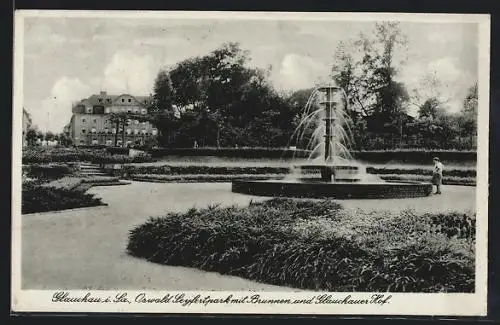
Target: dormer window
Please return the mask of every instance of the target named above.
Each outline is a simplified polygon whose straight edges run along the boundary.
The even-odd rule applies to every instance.
[[[82,119],[82,123],[85,124],[86,122],[86,121],[83,117]]]
[[[129,97],[128,102],[131,103],[131,99]]]
[[[106,101],[109,103],[111,103],[111,99],[108,98]]]
[[[124,99],[122,97],[121,101],[124,102]]]
[[[100,98],[98,100],[100,104],[102,102],[102,98]]]

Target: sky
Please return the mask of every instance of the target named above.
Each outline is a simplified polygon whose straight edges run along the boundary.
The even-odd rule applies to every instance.
[[[261,20],[184,19],[57,17],[26,17],[24,21],[23,104],[40,130],[45,131],[60,132],[71,116],[71,103],[104,90],[111,94],[129,93],[133,95],[147,95],[151,93],[157,72],[187,58],[206,54],[226,42],[240,42],[241,48],[250,51],[250,66],[264,68],[271,67],[270,81],[278,90],[289,91],[312,87],[315,83],[325,80],[330,73],[335,50],[339,42],[353,40],[360,32],[369,33],[373,30],[373,22],[364,21],[304,20]],[[401,68],[397,77],[410,90],[419,88],[421,78],[431,72],[440,80],[440,84],[429,91],[437,92],[447,99],[449,111],[458,111],[469,87],[477,81],[478,57],[478,24],[465,22],[457,23],[401,22],[400,27],[408,41],[405,53],[407,61]]]

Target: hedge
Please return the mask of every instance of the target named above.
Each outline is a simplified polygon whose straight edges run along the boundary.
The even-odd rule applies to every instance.
[[[432,175],[432,168],[413,168],[409,169],[399,168],[385,168],[367,167],[366,172],[370,174],[376,174],[380,175],[389,174],[400,174],[423,175]],[[460,177],[476,177],[476,169],[459,169],[455,168],[451,169],[446,169],[446,167],[443,171],[443,176]]]
[[[136,181],[155,182],[165,183],[172,182],[230,182],[234,180],[257,180],[276,179],[280,179],[284,178],[284,175],[268,174],[261,174],[257,175],[253,174],[246,174],[224,175],[205,175],[201,174],[185,175],[174,175],[152,174],[135,174],[129,178]]]
[[[85,161],[98,164],[113,163],[130,163],[149,162],[153,161],[152,156],[146,153],[132,157],[118,154],[114,155],[110,153],[105,149],[64,148],[56,147],[52,148],[36,147],[28,147],[23,149],[23,155],[22,160],[23,164],[38,163],[65,162],[74,162]]]
[[[407,181],[432,182],[432,176],[416,175],[410,175],[391,174],[387,175],[378,175],[382,180],[403,181]],[[476,184],[476,177],[459,177],[445,176],[442,181],[443,185],[454,185],[475,186]]]
[[[101,199],[96,197],[92,194],[85,193],[87,189],[76,186],[71,188],[59,187],[54,187],[39,185],[31,183],[25,183],[22,188],[22,214],[41,212],[55,211],[76,208],[104,205],[101,201]]]
[[[48,181],[55,180],[74,173],[76,170],[76,166],[65,164],[31,164],[27,165],[23,165],[23,171],[28,177],[38,179],[44,181]]]
[[[272,284],[288,286],[309,290],[363,292],[474,292],[475,253],[474,214],[452,212],[439,215],[418,214],[411,210],[399,213],[384,211],[357,211],[345,210],[338,204],[331,201],[318,201],[283,199],[273,199],[264,202],[252,203],[246,207],[222,207],[215,205],[202,209],[193,208],[184,213],[170,213],[163,217],[151,218],[143,224],[131,229],[127,246],[127,253],[157,263],[191,267],[233,275]],[[453,227],[465,230],[453,232]]]
[[[248,174],[252,175],[263,174],[281,174],[285,175],[291,173],[291,169],[286,167],[276,167],[270,166],[256,167],[248,166],[244,167],[228,166],[187,165],[183,166],[179,165],[170,165],[166,164],[161,166],[124,165],[121,172],[128,175],[142,174],[177,175],[183,175],[188,174],[192,175],[196,174],[207,175],[233,175]],[[404,175],[408,174],[415,175],[432,175],[432,168],[395,168],[373,167],[367,167],[366,172],[370,174],[384,175],[389,174]],[[469,168],[444,169],[443,175],[453,177],[476,177],[476,170]],[[301,173],[310,173],[315,171],[302,170]]]
[[[154,157],[177,156],[209,156],[226,157],[249,158],[291,158],[295,157],[300,158],[307,158],[311,151],[303,150],[297,150],[278,148],[157,148],[147,151]]]
[[[408,163],[428,164],[432,162],[433,157],[438,156],[442,161],[449,162],[476,162],[477,158],[477,151],[438,150],[396,149],[394,150],[353,151],[351,153],[354,158],[363,161],[375,163],[385,163],[393,161]],[[149,150],[153,157],[178,156],[209,156],[224,157],[247,158],[306,158],[310,156],[310,151],[298,149],[296,150],[280,148],[161,148]]]

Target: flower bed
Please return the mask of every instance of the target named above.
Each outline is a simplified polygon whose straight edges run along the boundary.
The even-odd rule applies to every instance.
[[[47,186],[30,183],[23,184],[22,189],[22,214],[53,211],[85,207],[104,205],[101,201],[101,199],[96,197],[92,194],[85,193],[88,188],[80,187],[76,182],[72,184],[68,183],[67,186],[62,186],[58,187],[52,186]]]
[[[226,207],[213,206],[203,209],[191,209],[185,213],[171,213],[163,217],[153,218],[129,231],[128,254],[162,264],[187,266],[239,276],[263,282],[306,289],[330,291],[369,291],[418,292],[474,292],[474,268],[475,214],[449,212],[438,216],[417,214],[412,211],[405,211],[398,214],[386,211],[375,211],[369,212],[345,210],[338,204],[330,201],[317,201],[282,199],[273,199],[259,203],[252,203],[247,207]]]

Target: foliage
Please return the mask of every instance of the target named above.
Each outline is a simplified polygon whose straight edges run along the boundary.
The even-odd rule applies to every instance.
[[[366,172],[370,174],[396,174],[400,175],[400,174],[423,175],[432,175],[433,168],[387,168],[367,167]],[[443,169],[443,176],[460,177],[476,177],[476,169],[460,169],[454,168],[452,169]]]
[[[111,154],[104,149],[63,148],[59,147],[28,147],[23,149],[23,155],[22,160],[23,164],[62,162],[71,162],[86,161],[98,164],[115,163],[147,162],[152,161],[151,155],[147,154],[143,154],[133,157],[118,154],[116,155]]]
[[[430,215],[419,215],[410,210],[397,214],[381,211],[368,212],[343,210],[341,206],[331,201],[274,199],[252,204],[245,208],[212,206],[204,209],[193,208],[185,213],[171,213],[163,217],[152,218],[131,230],[127,247],[129,254],[157,263],[195,267],[205,270],[240,276],[264,282],[306,289],[330,291],[347,291],[438,292],[473,292],[474,288],[474,215],[445,214],[434,217]],[[454,227],[462,229],[469,227],[466,231],[458,233],[448,230]]]
[[[100,198],[97,198],[92,194],[85,193],[86,189],[77,186],[69,188],[70,187],[53,187],[45,186],[29,183],[23,184],[22,191],[22,214],[53,211],[68,209],[103,205]]]
[[[66,164],[30,164],[23,166],[23,170],[29,178],[35,178],[44,181],[49,181],[58,179],[71,174],[75,172],[75,166],[70,166]]]

